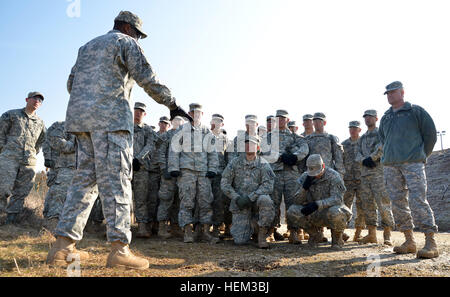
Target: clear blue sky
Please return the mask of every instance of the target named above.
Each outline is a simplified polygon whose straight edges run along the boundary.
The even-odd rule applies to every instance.
[[[374,2],[350,0],[334,1],[268,0],[154,0],[148,1],[80,0],[80,17],[70,18],[66,10],[73,1],[58,0],[0,1],[0,14],[2,22],[0,29],[0,50],[2,61],[0,72],[1,112],[25,106],[26,93],[35,89],[47,97],[38,113],[48,128],[55,120],[64,120],[69,95],[66,90],[66,81],[80,46],[111,29],[116,15],[122,10],[130,10],[140,16],[150,37],[139,42],[161,81],[169,87],[180,104],[187,109],[191,102],[203,103],[206,123],[214,112],[225,115],[225,127],[232,136],[243,127],[244,116],[251,113],[259,116],[262,122],[278,109],[288,109],[292,118],[300,123],[303,113],[326,112],[328,119],[327,130],[343,140],[348,137],[347,125],[350,120],[362,120],[363,110],[376,109],[381,116],[389,107],[383,93],[385,85],[399,79],[405,84],[406,99],[423,107],[432,115],[438,130],[450,132],[449,101],[447,88],[450,65],[448,30],[450,26],[447,1],[381,1]],[[166,108],[155,103],[136,85],[131,98],[149,105],[148,123],[156,125],[158,117],[169,114]],[[448,134],[444,139],[444,146],[449,148],[450,138]],[[434,149],[441,149],[439,140]]]

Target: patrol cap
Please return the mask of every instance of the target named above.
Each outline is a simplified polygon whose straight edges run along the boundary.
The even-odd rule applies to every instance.
[[[160,122],[164,122],[170,124],[171,123],[168,117],[166,116],[164,116],[160,118],[159,121]]]
[[[303,121],[308,120],[313,120],[314,116],[313,118],[313,115],[309,114],[305,114],[304,116],[303,114]]]
[[[377,111],[375,110],[366,110],[364,113],[363,117],[368,116],[378,117],[377,116]]]
[[[246,122],[256,122],[257,124],[258,120],[256,115],[246,115],[245,118]]]
[[[129,24],[133,26],[142,36],[141,38],[143,39],[147,37],[147,34],[143,31],[142,27],[143,23],[141,19],[136,15],[129,11],[121,11],[117,17],[116,16],[115,21],[121,21]]]
[[[259,145],[260,141],[259,137],[257,136],[250,135],[246,134],[245,137],[245,142],[252,142]]]
[[[277,110],[276,113],[276,117],[280,117],[289,118],[289,115],[287,111],[285,110]]]
[[[134,109],[140,109],[144,111],[145,113],[146,111],[146,106],[145,104],[140,102],[136,102],[134,106]]]
[[[289,121],[288,123],[288,127],[296,127],[297,125],[296,126],[296,121]]]
[[[276,118],[274,117],[276,116],[270,115],[266,117],[266,121],[274,120]]]
[[[197,103],[193,103],[189,105],[189,111],[194,111],[199,110],[197,111],[202,111],[202,105],[201,105]]]
[[[386,86],[386,90],[384,94],[385,95],[389,92],[395,90],[403,88],[403,86],[401,82],[399,81],[395,81]]]
[[[314,112],[313,119],[313,120],[318,119],[325,121],[326,121],[326,117],[324,113],[320,112],[316,112],[315,114]]]
[[[154,129],[155,131],[156,127],[152,125],[150,126],[153,131]]]
[[[356,128],[360,128],[361,125],[359,121],[352,121],[350,122],[349,123],[349,128],[354,128],[352,127]]]
[[[39,92],[33,91],[35,92],[32,92],[28,93],[28,94],[27,98],[40,97],[41,97],[42,100],[44,100],[44,96]]]
[[[215,119],[219,120],[224,121],[224,117],[222,115],[218,114],[213,114],[212,117],[212,119]]]
[[[324,164],[321,156],[319,155],[321,154],[313,154],[309,156],[306,162],[307,168],[307,174],[310,176],[316,176],[320,174],[324,170],[323,165]]]

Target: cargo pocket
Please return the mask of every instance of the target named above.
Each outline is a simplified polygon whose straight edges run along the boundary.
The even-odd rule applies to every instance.
[[[118,204],[131,204],[131,164],[132,160],[131,141],[131,137],[130,132],[122,131],[120,132],[112,132],[108,133],[108,155],[107,160],[108,164],[107,168],[110,175],[111,189],[113,195]]]

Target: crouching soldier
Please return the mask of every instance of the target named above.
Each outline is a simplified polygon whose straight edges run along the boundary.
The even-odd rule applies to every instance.
[[[269,245],[266,239],[275,216],[275,207],[270,195],[273,191],[275,175],[270,166],[264,159],[257,155],[259,148],[259,137],[247,135],[245,141],[245,155],[241,155],[230,162],[222,174],[221,187],[223,193],[231,199],[230,210],[232,213],[232,222],[231,231],[235,244],[245,244],[249,242],[253,233],[258,233],[258,247],[267,249]]]
[[[310,236],[308,243],[315,247],[321,240],[320,228],[327,227],[331,229],[332,237],[332,247],[341,248],[344,244],[342,237],[343,232],[352,216],[350,209],[343,204],[343,197],[346,190],[343,180],[340,174],[331,168],[326,167],[320,155],[314,154],[307,159],[307,171],[300,177],[298,181],[301,187],[296,196],[296,204],[291,206],[287,212],[287,219],[289,225],[304,229]]]

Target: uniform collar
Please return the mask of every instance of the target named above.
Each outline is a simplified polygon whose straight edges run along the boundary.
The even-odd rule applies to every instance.
[[[405,103],[401,108],[396,111],[397,112],[404,111],[412,109],[412,104],[410,102],[406,101],[405,102]],[[385,114],[394,113],[392,106],[385,112]]]

